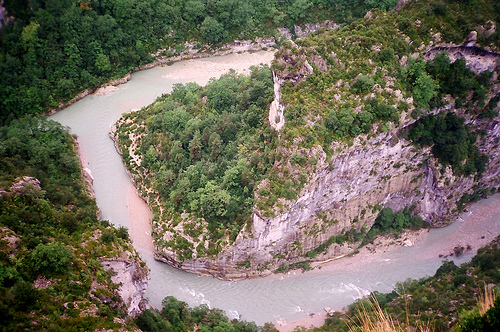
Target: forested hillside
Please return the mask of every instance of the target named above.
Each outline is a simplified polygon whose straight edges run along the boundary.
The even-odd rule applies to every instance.
[[[130,331],[134,326],[125,320],[130,309],[120,294],[117,284],[112,282],[111,275],[103,266],[104,262],[110,260],[124,261],[137,266],[136,281],[147,277],[148,272],[129,241],[127,229],[111,227],[107,221],[98,221],[96,205],[90,194],[82,177],[74,140],[59,123],[36,117],[25,117],[11,122],[10,126],[0,128],[0,328],[6,331],[55,331],[109,329],[125,328]]]
[[[370,8],[393,8],[395,0],[340,1],[310,0],[265,1],[257,0],[246,1],[228,0],[209,1],[205,0],[180,1],[176,0],[55,0],[45,1],[41,0],[27,1],[7,0],[4,5],[9,16],[14,16],[0,31],[0,121],[4,122],[26,113],[37,114],[58,106],[60,102],[67,101],[85,89],[94,89],[111,78],[121,77],[139,65],[153,60],[150,54],[161,48],[176,46],[180,51],[185,41],[193,41],[203,45],[238,39],[252,39],[258,36],[277,36],[277,27],[287,26],[293,29],[293,24],[333,19],[340,23],[361,17]]]

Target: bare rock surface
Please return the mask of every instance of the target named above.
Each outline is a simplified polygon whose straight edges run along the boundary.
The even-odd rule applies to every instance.
[[[143,311],[145,307],[145,301],[143,297],[147,287],[149,279],[149,270],[145,267],[141,267],[137,261],[113,260],[102,260],[101,262],[106,270],[110,275],[113,282],[119,286],[118,293],[127,309],[127,314],[132,317],[135,317]]]
[[[39,180],[35,178],[27,176],[25,176],[21,178],[16,178],[16,182],[10,187],[10,190],[18,194],[24,194],[30,191],[36,190],[40,191],[41,189]]]

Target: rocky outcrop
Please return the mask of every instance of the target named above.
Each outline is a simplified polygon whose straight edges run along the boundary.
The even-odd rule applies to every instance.
[[[4,2],[5,4],[4,0],[1,0],[0,3],[0,29],[4,28],[2,27],[8,24],[8,22],[13,20],[15,19],[11,16],[9,16],[7,10],[5,9]]]
[[[320,29],[335,29],[341,26],[333,21],[328,20],[321,23],[310,24],[308,23],[303,26],[298,25],[294,25],[294,35],[292,33],[289,28],[278,28],[279,38],[280,41],[287,40],[292,40],[295,34],[295,37],[299,38],[304,37]]]
[[[285,123],[284,113],[284,107],[281,101],[281,85],[284,81],[280,78],[273,72],[274,92],[274,99],[271,104],[268,117],[271,127],[278,131],[283,127]]]
[[[328,21],[322,22],[324,23],[308,24],[303,25],[305,26],[294,25],[295,35],[298,37],[304,37],[311,33],[312,33],[322,28],[329,29],[335,29],[339,27],[340,27],[340,25],[335,23],[335,22],[327,20]]]
[[[453,62],[460,58],[464,58],[469,69],[477,74],[487,71],[495,71],[500,65],[500,53],[490,51],[474,46],[467,46],[474,42],[475,43],[474,39],[470,40],[468,37],[462,45],[457,46],[455,45],[451,45],[439,46],[426,51],[423,55],[426,60],[432,60],[438,53],[447,52],[451,62]]]
[[[307,79],[309,75],[313,74],[314,68],[309,64],[308,59],[303,53],[296,52],[300,49],[293,41],[288,41],[292,47],[280,51],[280,52],[276,57],[273,64],[276,70],[276,74],[280,80],[284,81],[286,80],[295,85]]]
[[[146,302],[143,297],[149,282],[149,270],[145,267],[141,267],[137,261],[117,260],[100,260],[105,269],[110,275],[113,282],[118,285],[118,295],[122,298],[122,303],[126,306],[127,316],[135,317],[144,311]]]
[[[415,0],[399,0],[394,9],[392,10],[397,11],[398,11],[402,9],[405,5],[405,4],[409,2],[413,1]]]
[[[14,258],[18,251],[20,250],[21,238],[17,236],[15,232],[8,228],[4,227],[0,227],[0,248],[2,252],[9,255],[9,257]]]
[[[27,176],[22,176],[24,177],[19,177],[15,179],[15,181],[8,190],[3,189],[5,188],[0,188],[0,195],[6,195],[6,196],[18,194],[28,194],[37,197],[43,195],[39,180],[35,178]]]

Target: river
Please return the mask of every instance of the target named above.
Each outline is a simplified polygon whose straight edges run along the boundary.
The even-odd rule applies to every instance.
[[[310,313],[321,312],[325,306],[338,310],[371,291],[390,291],[396,283],[409,278],[417,278],[434,274],[442,261],[438,254],[447,254],[456,244],[457,239],[477,244],[487,243],[499,233],[500,194],[475,205],[455,223],[445,228],[433,230],[413,247],[401,247],[371,256],[364,262],[356,256],[329,263],[325,268],[306,273],[294,272],[284,275],[273,275],[265,278],[232,282],[189,274],[153,260],[149,221],[152,215],[147,205],[138,197],[108,134],[110,129],[123,113],[138,109],[151,103],[159,96],[170,91],[174,83],[185,83],[194,81],[201,85],[206,84],[210,77],[216,77],[233,67],[242,73],[252,65],[271,62],[273,52],[256,52],[177,62],[170,66],[155,68],[134,73],[128,83],[119,86],[118,90],[102,96],[90,95],[50,117],[68,127],[77,137],[84,162],[92,173],[97,204],[102,212],[102,218],[129,228],[134,245],[151,270],[151,280],[146,295],[152,305],[158,307],[165,296],[171,295],[194,306],[204,303],[225,310],[230,319],[238,317],[261,324],[281,319],[288,321],[299,319]],[[469,261],[478,246],[473,246],[473,250],[460,257],[458,263]]]

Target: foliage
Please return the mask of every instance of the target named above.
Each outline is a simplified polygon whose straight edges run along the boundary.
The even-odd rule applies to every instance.
[[[391,208],[383,208],[379,213],[372,228],[368,232],[364,240],[364,244],[371,241],[378,235],[392,232],[396,234],[401,232],[405,229],[410,229],[417,230],[424,226],[424,223],[421,217],[417,216],[412,216],[412,208],[406,207],[395,214]]]
[[[146,133],[140,140],[136,151],[142,159],[140,166],[135,171],[143,176],[141,180],[147,190],[154,189],[165,212],[161,217],[164,222],[168,222],[183,212],[189,213],[192,224],[185,226],[191,240],[178,238],[166,244],[174,248],[181,258],[188,259],[192,257],[192,251],[200,241],[209,240],[216,253],[221,244],[218,240],[229,235],[231,242],[250,218],[253,206],[254,188],[273,163],[270,153],[274,148],[274,136],[266,127],[266,113],[273,96],[273,86],[270,69],[265,68],[252,68],[250,77],[239,76],[234,72],[224,75],[219,80],[212,80],[203,88],[195,84],[175,85],[171,94],[163,96],[145,110],[125,116],[146,123]],[[131,128],[125,123],[119,127],[119,142],[127,151],[131,142],[128,138],[134,133],[139,134],[140,127]],[[198,255],[212,254],[212,250],[206,254],[200,245]],[[208,230],[208,234],[203,235],[204,240],[200,236]]]
[[[442,164],[451,166],[456,174],[467,176],[476,173],[480,173],[484,171],[486,163],[488,159],[486,155],[480,152],[474,144],[476,140],[476,135],[469,130],[464,124],[465,120],[457,116],[453,113],[448,113],[444,116],[442,115],[436,116],[431,114],[418,120],[408,131],[408,136],[413,142],[422,146],[432,146],[432,153]]]
[[[410,58],[409,64],[403,69],[402,74],[403,79],[409,83],[411,87],[415,106],[419,108],[429,109],[430,105],[430,101],[437,95],[438,84],[425,72],[426,62],[420,57],[416,59]]]
[[[216,43],[224,39],[227,33],[225,31],[223,26],[215,19],[209,16],[207,16],[201,25],[200,32],[202,36],[207,42],[212,43]]]
[[[191,308],[184,302],[178,300],[171,296],[167,296],[162,302],[163,307],[160,311],[152,309],[148,309],[136,318],[135,322],[142,331],[149,332],[164,331],[166,330],[178,332],[191,331],[196,330],[205,331],[256,332],[262,330],[252,322],[240,321],[236,319],[230,321],[222,310],[214,308],[210,309],[206,304]],[[268,328],[265,330],[274,332],[277,330]]]
[[[114,286],[99,261],[100,257],[113,257],[126,249],[133,252],[130,242],[116,241],[105,248],[95,236],[101,231],[107,231],[113,234],[119,232],[111,229],[107,230],[96,218],[97,207],[86,191],[76,153],[74,140],[60,124],[39,117],[25,117],[12,121],[9,126],[0,127],[0,330],[54,331],[110,329],[118,329],[128,324],[115,322],[113,318],[124,316],[119,311],[120,304],[114,292]],[[85,310],[95,306],[99,316],[85,316]],[[16,245],[9,245],[13,239]]]
[[[500,328],[500,298],[497,298],[494,303],[492,307],[482,314],[478,311],[473,311],[468,313],[461,316],[458,329],[457,330],[461,332],[490,331],[498,331]]]
[[[63,273],[68,271],[70,262],[72,257],[71,252],[61,243],[55,242],[51,242],[47,244],[40,244],[32,251],[31,256],[33,263],[34,268],[41,273],[47,275],[55,275]]]
[[[226,0],[220,1],[192,0],[188,1],[138,0],[79,1],[75,0],[50,2],[35,0],[31,1],[6,1],[5,5],[7,12],[16,18],[0,31],[0,125],[24,114],[36,114],[57,106],[62,101],[67,101],[85,89],[93,89],[112,78],[122,76],[137,66],[154,60],[150,54],[160,49],[176,45],[181,48],[185,41],[195,40],[206,44],[245,38],[249,40],[262,35],[273,36],[277,33],[276,28],[301,23],[323,21],[334,17],[339,23],[362,17],[371,7],[389,9],[396,4],[394,0],[365,0],[353,4],[348,0],[334,2],[319,0],[297,0],[273,1],[252,0],[248,1]]]

